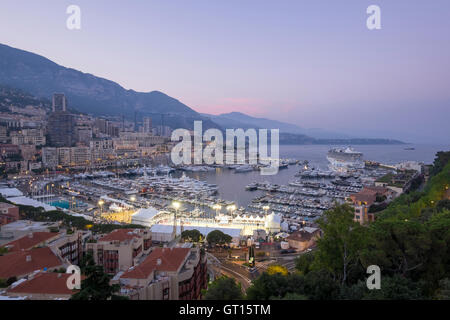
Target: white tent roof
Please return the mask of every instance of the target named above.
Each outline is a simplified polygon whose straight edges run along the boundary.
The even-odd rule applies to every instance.
[[[132,215],[132,219],[139,220],[145,220],[150,221],[161,211],[159,211],[153,207],[150,207],[146,208],[141,208]]]
[[[16,188],[0,188],[0,193],[2,196],[6,198],[11,197],[16,197],[23,196],[23,193],[19,190]]]
[[[230,228],[210,227],[206,227],[190,225],[185,225],[183,230],[191,230],[195,229],[205,236],[211,232],[215,230],[219,230],[226,234],[230,235],[232,237],[239,237],[241,234],[241,229],[235,228]],[[169,225],[157,224],[151,227],[151,231],[157,233],[172,233],[173,229],[173,225]],[[177,234],[181,234],[181,230],[179,225],[177,225]]]
[[[41,207],[43,207],[45,211],[51,211],[56,210],[56,207],[35,200],[24,196],[20,196],[16,197],[8,198],[9,201],[15,204],[22,205],[31,206],[36,208]]]

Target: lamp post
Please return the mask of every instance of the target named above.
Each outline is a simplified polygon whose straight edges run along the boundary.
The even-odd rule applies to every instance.
[[[103,210],[103,206],[104,202],[103,200],[99,200],[98,202],[98,206],[99,205],[101,210],[100,212],[102,215]]]
[[[216,216],[218,216],[219,212],[221,209],[222,208],[221,205],[217,204],[213,206],[213,209],[217,210],[216,211]]]
[[[263,209],[265,211],[265,215],[267,215],[267,213],[270,208],[269,206],[264,206]]]
[[[180,202],[176,201],[175,200],[172,204],[172,205],[175,209],[175,211],[173,221],[173,237],[175,240],[176,236],[176,222],[178,211],[181,205]]]

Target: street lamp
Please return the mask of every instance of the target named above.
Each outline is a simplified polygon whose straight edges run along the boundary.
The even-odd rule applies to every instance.
[[[134,195],[130,197],[130,199],[132,202],[136,201],[136,197]]]
[[[177,211],[179,209],[181,205],[178,201],[174,201],[172,204],[172,205]]]
[[[174,201],[173,200],[172,205],[175,209],[175,212],[173,220],[173,234],[174,240],[176,237],[176,221],[178,213],[178,209],[179,209],[181,205],[180,202],[176,201]]]
[[[218,204],[215,204],[213,207],[214,210],[215,208],[216,212],[216,216],[218,215],[220,210],[221,210],[222,206]]]
[[[263,211],[264,209],[266,216],[267,214],[267,213],[270,208],[269,206],[263,206]]]
[[[178,211],[181,206],[180,202],[176,201],[175,200],[172,204],[172,205],[175,209],[175,210],[174,223],[175,221],[175,220],[178,214]]]
[[[98,202],[98,206],[99,205],[101,209],[101,214],[102,212],[102,207],[104,203],[104,201],[103,200],[99,200]]]

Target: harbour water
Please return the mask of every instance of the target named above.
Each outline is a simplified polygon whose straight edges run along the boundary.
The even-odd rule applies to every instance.
[[[215,184],[220,188],[217,197],[227,200],[236,202],[240,206],[246,207],[255,197],[267,193],[263,191],[246,191],[245,186],[253,182],[262,182],[266,181],[274,184],[285,185],[294,178],[294,176],[301,168],[297,165],[289,165],[288,169],[281,169],[277,175],[262,176],[259,171],[236,173],[232,170],[225,168],[217,168],[215,172],[186,172],[186,175],[196,179],[205,181],[211,184]],[[353,146],[355,150],[362,152],[364,160],[368,160],[375,161],[386,164],[394,164],[405,161],[416,161],[431,164],[435,157],[436,152],[450,150],[450,145],[421,145],[410,144],[406,145],[361,145]],[[280,158],[286,158],[304,160],[308,160],[310,165],[316,168],[326,170],[328,165],[326,155],[329,149],[336,146],[320,145],[284,145],[280,147]],[[176,178],[181,176],[181,172],[176,172],[171,175]],[[414,148],[414,150],[406,150],[406,148]]]

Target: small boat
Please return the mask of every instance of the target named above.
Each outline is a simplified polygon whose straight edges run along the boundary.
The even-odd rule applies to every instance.
[[[244,165],[240,166],[235,169],[235,173],[240,173],[253,171],[253,167],[249,165]]]
[[[258,185],[256,185],[258,184],[254,182],[249,184],[244,188],[249,191],[253,191],[257,190]]]

